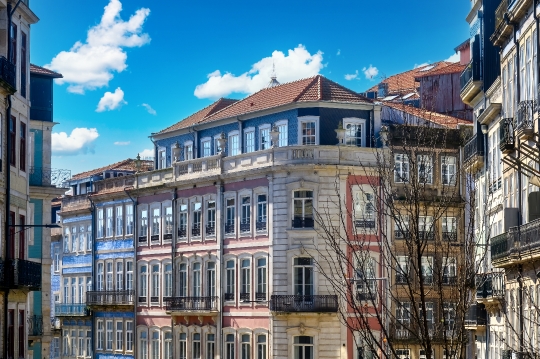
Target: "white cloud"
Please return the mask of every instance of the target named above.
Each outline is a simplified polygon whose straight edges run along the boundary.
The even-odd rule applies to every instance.
[[[153,115],[157,115],[157,113],[149,104],[143,103],[142,106],[145,107],[145,108],[149,114]]]
[[[455,53],[445,60],[443,61],[452,62],[459,62],[460,60],[460,53],[458,52],[456,53]]]
[[[359,73],[357,69],[354,74],[347,74],[344,76],[346,80],[352,80],[357,78],[359,74]]]
[[[425,63],[416,64],[415,62],[414,69],[424,67],[430,64],[429,62],[425,62]]]
[[[114,145],[121,146],[126,146],[130,144],[130,141],[116,141],[115,143],[114,141]]]
[[[67,155],[65,156],[90,153],[94,153],[94,142],[99,136],[98,132],[96,128],[74,128],[69,135],[66,132],[52,133],[52,149],[53,155]]]
[[[113,110],[118,108],[122,105],[128,103],[124,99],[124,93],[119,86],[114,93],[106,92],[100,100],[96,109],[96,112],[100,112]]]
[[[277,80],[281,83],[288,82],[317,75],[324,66],[323,61],[323,53],[319,51],[313,54],[309,53],[304,46],[300,44],[294,49],[289,49],[287,55],[280,51],[275,50],[270,57],[266,57],[252,65],[250,70],[238,76],[227,72],[223,74],[219,69],[207,75],[208,79],[205,83],[199,85],[195,87],[194,95],[199,98],[217,98],[226,96],[232,93],[240,93],[251,94],[265,87],[269,82],[272,75],[274,64]]]
[[[144,149],[143,151],[139,152],[139,155],[141,159],[145,159],[154,158],[155,154],[153,149]]]
[[[371,65],[367,68],[365,67],[361,70],[364,72],[366,79],[372,80],[378,75],[379,71],[376,67],[374,67],[370,64]]]
[[[123,72],[126,68],[127,55],[124,48],[139,47],[151,42],[148,34],[142,32],[143,25],[150,12],[146,7],[138,10],[126,22],[119,17],[123,6],[119,0],[111,0],[105,8],[100,23],[88,29],[86,42],[77,41],[69,51],[62,51],[53,58],[50,64],[44,66],[50,69],[62,73],[63,78],[56,80],[58,84],[69,83],[68,92],[83,94],[85,90],[93,90],[107,85],[113,77],[114,72]]]
[[[336,55],[339,56],[341,54],[341,50],[339,48]]]

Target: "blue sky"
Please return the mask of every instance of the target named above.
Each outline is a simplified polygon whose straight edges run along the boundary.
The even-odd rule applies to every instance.
[[[453,48],[468,38],[468,26],[464,19],[470,8],[470,0],[453,0],[301,1],[253,2],[114,0],[56,0],[53,7],[46,1],[31,1],[31,7],[40,20],[31,30],[31,63],[49,67],[64,74],[64,84],[55,84],[55,127],[53,137],[53,168],[71,169],[73,174],[122,160],[153,148],[148,136],[184,118],[209,104],[217,96],[241,98],[267,84],[274,63],[279,82],[285,82],[319,73],[355,91],[363,91],[387,76],[412,68],[416,65],[447,59],[454,54]]]

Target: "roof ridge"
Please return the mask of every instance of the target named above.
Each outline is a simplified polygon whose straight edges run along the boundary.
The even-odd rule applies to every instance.
[[[322,77],[323,79],[335,85],[341,89],[346,91],[370,102],[373,102],[373,100],[368,98],[365,96],[346,87],[334,81],[323,76]]]
[[[307,92],[307,91],[313,84],[317,79],[318,76],[322,76],[320,75],[314,76],[310,83],[307,84],[303,89],[292,101],[293,102],[297,102],[301,96]],[[301,79],[303,80],[307,80],[310,78],[304,78],[306,79]],[[319,93],[319,99],[320,97],[320,91]]]

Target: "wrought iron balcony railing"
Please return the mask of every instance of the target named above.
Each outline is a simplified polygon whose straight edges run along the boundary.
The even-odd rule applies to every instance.
[[[234,294],[235,293],[225,293],[224,295],[224,299],[227,301],[233,301],[235,297]]]
[[[374,229],[376,224],[374,219],[355,219],[354,222],[355,227],[358,228],[370,229]]]
[[[246,292],[244,293],[240,293],[239,299],[242,301],[249,301],[250,299],[250,295],[251,297],[250,293]]]
[[[472,138],[465,144],[464,149],[464,161],[466,162],[476,156],[482,156],[484,155],[484,151],[483,136],[478,136],[478,134],[474,134]]]
[[[0,56],[0,80],[11,87],[10,91],[14,93],[16,89],[16,66],[9,61],[3,56]]]
[[[240,223],[240,232],[242,233],[246,233],[251,231],[251,225],[248,221],[247,223]]]
[[[314,219],[311,217],[294,217],[292,220],[292,227],[295,228],[314,228]]]
[[[192,228],[192,236],[197,237],[201,236],[201,228],[200,224],[194,224]]]
[[[255,295],[255,300],[260,301],[266,301],[267,297],[267,293],[265,292],[256,292]]]
[[[460,75],[460,79],[461,91],[463,91],[466,86],[472,81],[477,81],[481,80],[480,73],[480,59],[473,58],[471,61]]]
[[[134,305],[134,290],[119,290],[117,291],[88,291],[87,294],[86,301],[87,305],[101,306],[116,305]]]
[[[338,312],[338,302],[337,295],[272,295],[270,301],[270,310],[276,312],[285,312],[289,313],[294,312]]]
[[[206,228],[206,234],[207,236],[211,236],[215,235],[215,224],[211,224],[213,225],[207,225]]]
[[[205,297],[171,297],[166,300],[166,312],[184,311],[217,311],[218,309],[219,297],[215,296],[209,296]]]
[[[178,237],[181,238],[186,238],[187,236],[187,226],[183,225],[178,228]]]
[[[537,105],[535,100],[527,100],[519,102],[518,107],[517,115],[516,128],[519,131],[534,131],[534,115],[537,109]]]
[[[28,336],[42,336],[43,334],[43,316],[39,315],[32,315],[27,318],[28,329]]]
[[[499,144],[500,150],[504,153],[514,150],[515,145],[514,130],[514,125],[513,118],[506,118],[501,120],[499,131]]]
[[[267,227],[267,222],[265,221],[257,221],[256,224],[256,230],[259,231],[266,231]]]
[[[457,283],[457,277],[455,276],[443,275],[442,280],[442,284],[447,285],[453,285]]]
[[[38,167],[32,166],[29,170],[30,176],[29,181],[31,186],[48,186],[61,187],[63,184],[65,182],[71,178],[71,171],[64,169],[57,169],[45,167]]]
[[[445,241],[453,242],[457,241],[457,232],[442,232],[442,239]]]
[[[465,319],[465,326],[485,326],[487,322],[487,312],[484,304],[472,304],[469,308],[466,314]]]
[[[409,231],[399,230],[394,230],[394,237],[397,239],[407,239],[410,237],[410,233]]]
[[[491,252],[490,250],[492,260],[496,260],[501,258],[507,255],[508,253],[509,248],[508,243],[509,239],[508,238],[508,233],[504,233],[492,238],[491,237],[490,243],[491,241]]]
[[[6,268],[6,272],[10,271],[11,277],[9,279],[14,286],[26,287],[32,290],[39,290],[41,287],[42,267],[41,263],[38,263],[20,259],[16,259],[12,260],[8,260],[6,264],[11,268]]]
[[[229,224],[225,224],[225,234],[234,234],[235,232],[235,227],[234,223],[227,223]]]
[[[73,303],[71,304],[56,304],[55,307],[55,314],[57,317],[70,316],[86,316],[88,315],[88,311],[87,306],[85,303]]]

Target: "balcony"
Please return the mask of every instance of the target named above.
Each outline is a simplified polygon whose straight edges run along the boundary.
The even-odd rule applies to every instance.
[[[72,303],[74,304],[55,304],[55,315],[58,317],[69,317],[88,316],[89,312],[85,303],[76,303],[78,304]]]
[[[227,223],[229,224],[225,224],[225,234],[234,234],[235,232],[235,227],[234,223]]]
[[[454,232],[442,232],[442,239],[445,241],[452,242],[456,242],[457,240],[457,232],[453,231]]]
[[[267,293],[265,292],[256,292],[255,295],[255,300],[258,301],[266,301],[267,299]]]
[[[313,312],[318,313],[325,312],[332,313],[338,311],[338,300],[337,295],[272,295],[270,301],[270,310],[274,312],[290,313],[303,312]]]
[[[491,259],[493,262],[505,257],[508,253],[509,248],[508,244],[508,233],[504,233],[494,237],[490,239],[491,245]]]
[[[470,104],[471,102],[480,91],[482,87],[482,81],[480,75],[480,59],[474,58],[471,61],[465,69],[461,74],[460,77],[461,93],[460,93],[463,103]]]
[[[466,314],[465,319],[465,325],[466,329],[475,329],[479,326],[485,326],[487,322],[487,313],[484,304],[472,304],[469,308]]]
[[[502,46],[505,40],[511,35],[512,31],[512,26],[506,22],[505,16],[506,16],[509,8],[514,2],[514,0],[501,0],[500,4],[497,8],[495,14],[495,30],[490,39],[495,46]]]
[[[249,301],[251,296],[249,292],[248,294],[247,292],[245,293],[240,293],[239,299],[241,300],[239,301]]]
[[[477,133],[465,144],[464,149],[464,159],[465,169],[470,172],[474,173],[483,166],[484,162],[484,136]]]
[[[181,238],[187,238],[187,227],[185,225],[181,225],[178,229],[178,237]]]
[[[394,230],[394,237],[397,239],[409,239],[410,237],[410,232],[408,231],[398,230]]]
[[[251,226],[249,222],[247,223],[240,223],[240,232],[243,233],[247,233],[251,232]]]
[[[433,241],[435,238],[435,233],[432,231],[418,231],[418,239],[422,241]]]
[[[235,297],[234,294],[235,293],[225,293],[224,296],[225,301],[233,301]]]
[[[256,224],[256,231],[266,231],[267,229],[267,225],[266,221],[261,221],[263,222],[257,221]]]
[[[514,131],[514,127],[513,118],[506,118],[501,120],[499,131],[499,137],[500,139],[499,146],[504,155],[513,151],[515,147]]]
[[[29,182],[31,186],[62,187],[63,183],[71,178],[71,170],[49,168],[47,167],[37,167],[31,166],[29,169],[30,178],[29,176]]]
[[[38,263],[20,259],[15,259],[13,260],[6,260],[4,263],[4,285],[7,287],[22,288],[26,288],[33,291],[40,290],[41,286],[41,276],[42,272],[41,263]]]
[[[119,291],[88,291],[87,294],[86,301],[87,305],[92,306],[132,306],[134,303],[134,290],[121,290]]]
[[[292,228],[314,228],[314,219],[309,217],[294,217],[292,220]]]
[[[215,234],[215,226],[214,224],[212,225],[207,225],[206,228],[206,235],[209,236],[214,236]]]
[[[194,224],[192,228],[191,235],[194,237],[200,237],[201,235],[201,228],[200,224]]]
[[[519,102],[518,106],[516,126],[517,134],[520,138],[526,140],[532,138],[534,131],[534,115],[537,110],[537,106],[536,101],[532,100],[528,100]]]
[[[166,300],[166,313],[178,313],[195,312],[200,313],[209,312],[218,312],[219,297],[215,296],[209,296],[205,297],[171,297]]]
[[[455,285],[457,282],[457,278],[458,277],[454,276],[443,275],[442,280],[442,284],[445,285]]]
[[[375,229],[376,223],[375,225],[375,220],[362,219],[358,220],[354,219],[354,224],[356,228],[367,229]]]
[[[6,282],[5,277],[5,263],[0,257],[0,288],[7,287],[9,287],[9,283]]]
[[[43,316],[39,315],[32,315],[27,318],[28,329],[28,336],[31,337],[42,336],[43,334]]]
[[[0,56],[0,85],[6,89],[10,94],[14,94],[16,91],[16,66],[7,60],[4,56]]]

